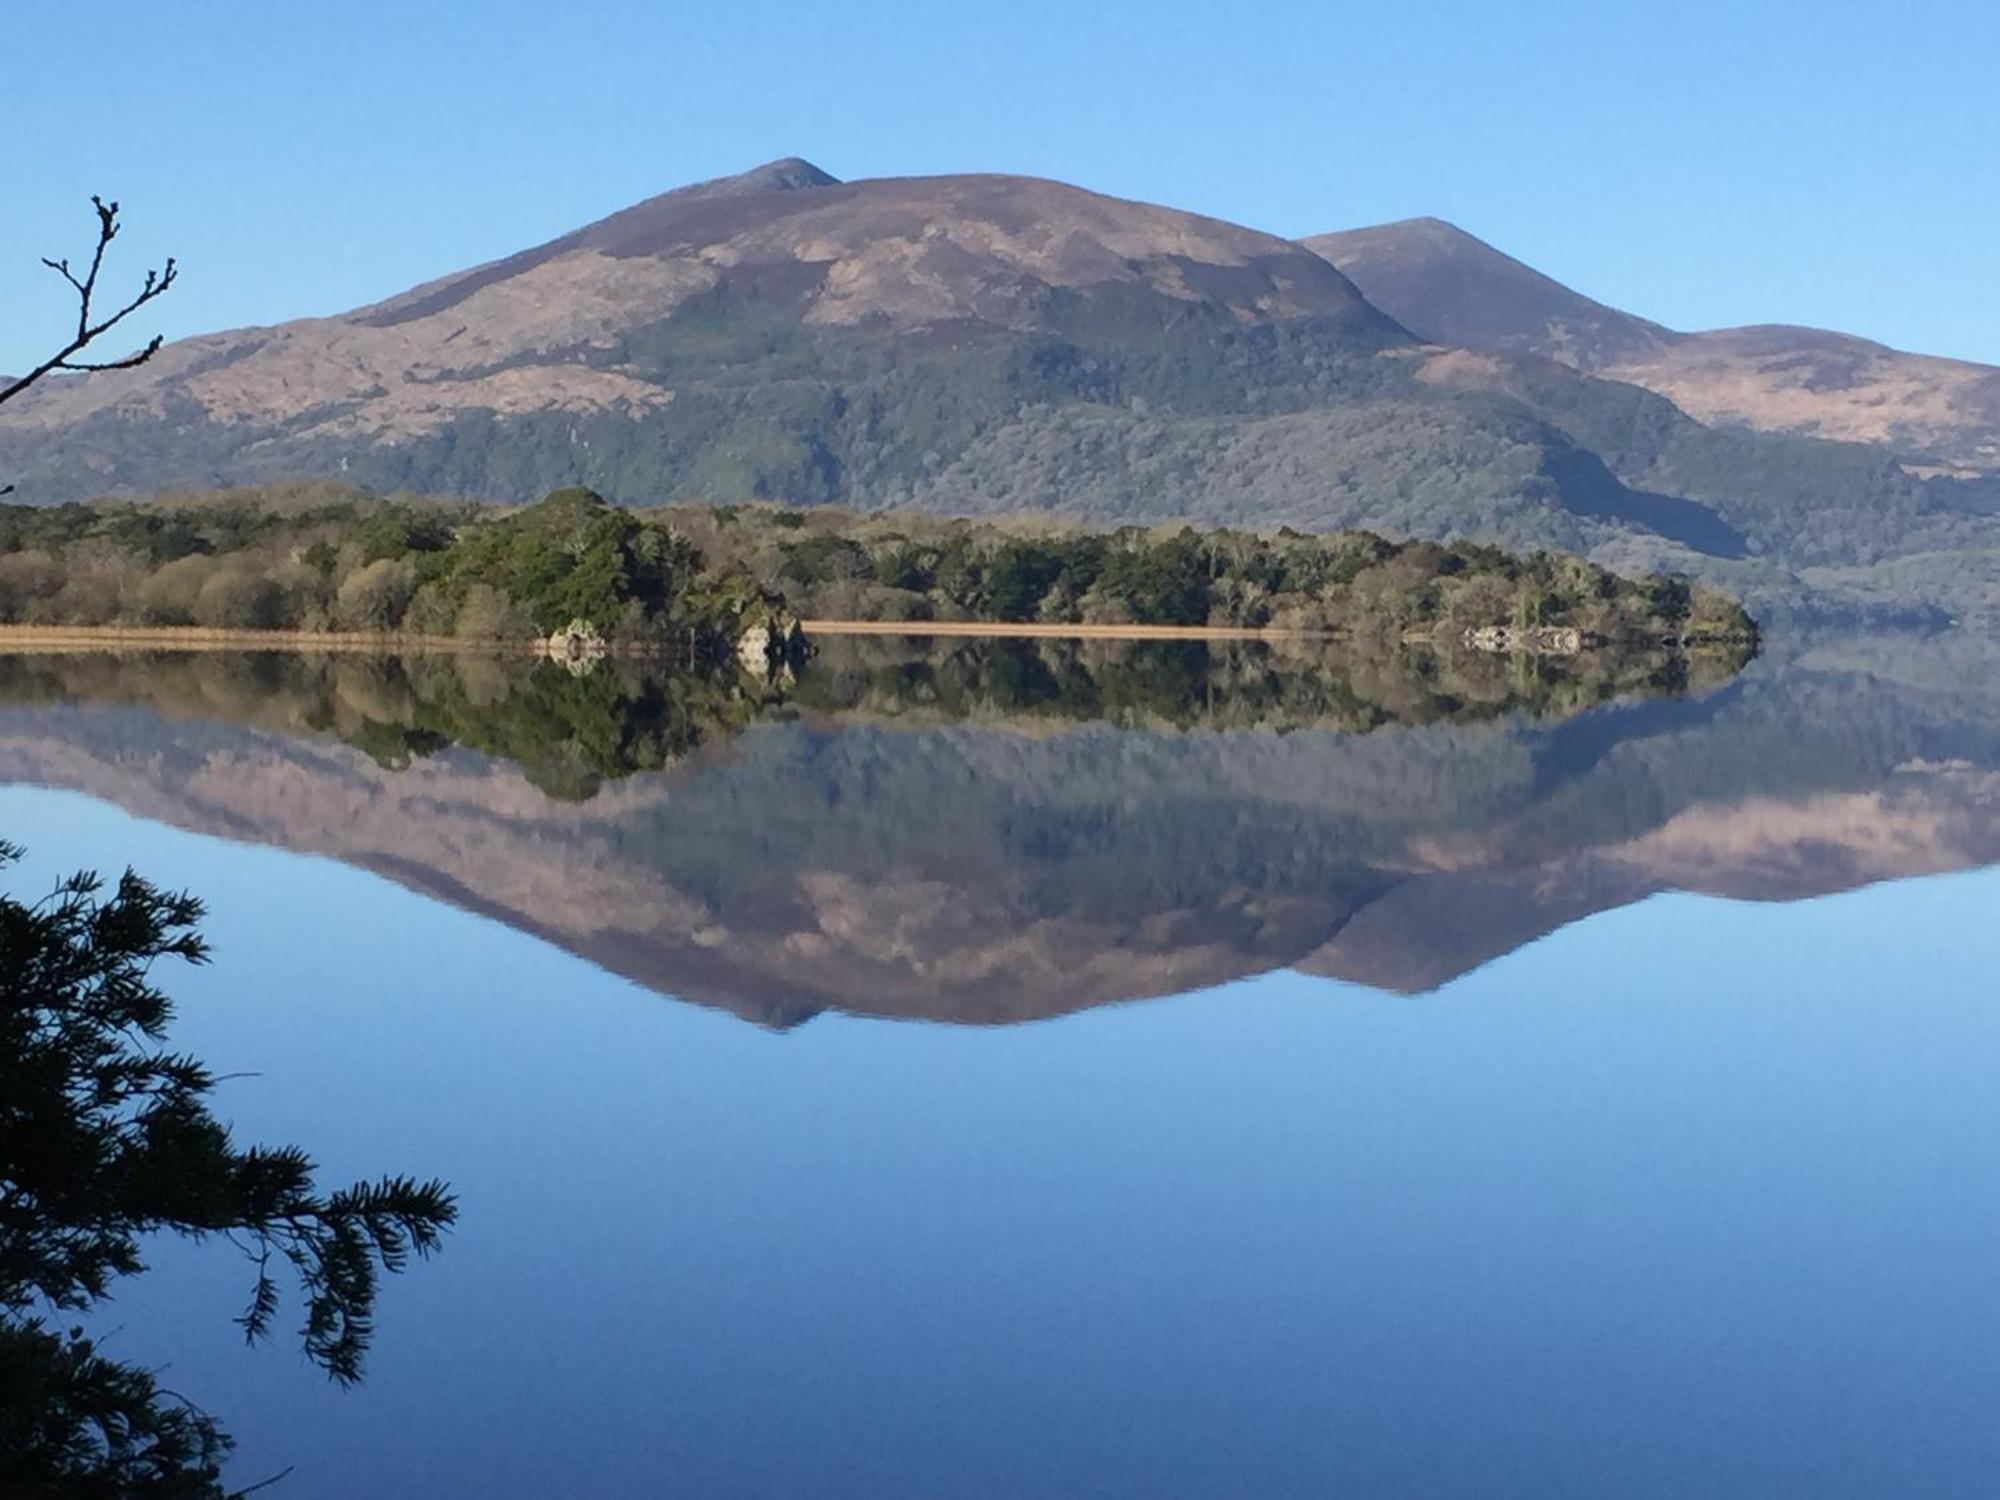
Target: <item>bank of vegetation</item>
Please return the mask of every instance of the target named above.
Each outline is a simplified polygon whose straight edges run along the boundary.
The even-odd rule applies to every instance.
[[[581,620],[609,639],[727,644],[781,609],[740,567],[710,564],[682,535],[576,488],[557,492],[535,506],[507,509],[455,503],[398,503],[368,499],[335,486],[300,485],[129,503],[0,508],[0,622],[57,628],[120,627],[504,641],[542,638]]]
[[[1565,629],[1584,642],[1710,644],[1753,640],[1755,626],[1731,599],[1679,577],[1626,578],[1574,556],[1543,552],[1522,556],[1476,542],[1393,541],[1364,531],[1317,535],[1164,527],[1091,530],[1049,520],[946,520],[905,512],[865,514],[756,505],[622,509],[583,489],[564,489],[529,507],[368,498],[330,485],[296,485],[129,502],[0,508],[0,623],[57,627],[113,626],[373,634],[502,641],[543,637],[580,620],[612,641],[680,639],[733,642],[747,629],[791,616],[861,620],[1033,622],[1090,625],[1224,626],[1381,639],[1456,638],[1475,628]]]

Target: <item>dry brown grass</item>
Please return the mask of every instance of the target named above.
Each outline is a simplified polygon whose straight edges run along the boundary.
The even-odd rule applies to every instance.
[[[867,621],[810,619],[800,622],[807,635],[844,636],[963,637],[1215,641],[1242,640],[1335,639],[1335,632],[1244,627],[965,621]]]
[[[481,640],[448,636],[382,633],[177,627],[0,625],[0,653],[33,653],[107,650],[121,648],[179,651],[303,650],[325,653],[416,653],[453,652],[482,654],[540,652],[540,642]]]
[[[127,648],[184,651],[217,650],[308,650],[318,652],[457,652],[478,654],[540,652],[541,642],[470,639],[447,635],[184,627],[0,625],[0,653]],[[1030,638],[1189,641],[1333,639],[1333,633],[1232,627],[974,622],[807,620],[801,624],[808,635],[847,636]]]

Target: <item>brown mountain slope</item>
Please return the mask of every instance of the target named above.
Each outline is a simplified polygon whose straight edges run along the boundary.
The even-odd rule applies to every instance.
[[[2000,471],[2000,371],[1990,366],[1899,351],[1839,332],[1773,325],[1684,334],[1595,302],[1443,220],[1424,218],[1312,237],[1303,242],[1346,273],[1375,305],[1426,338],[1460,347],[1549,357],[1589,373],[1653,389],[1702,421],[1887,446],[1917,462],[1982,471]]]
[[[807,162],[793,159],[664,194],[537,247],[342,315],[180,340],[141,369],[51,383],[7,409],[0,427],[55,429],[101,413],[271,431],[292,444],[315,436],[396,441],[434,430],[467,409],[497,414],[665,407],[676,393],[623,347],[628,336],[684,314],[753,303],[761,314],[816,327],[920,327],[969,322],[1018,331],[1051,327],[1098,303],[1163,324],[1190,317],[1243,325],[1299,317],[1349,319],[1388,338],[1405,338],[1324,261],[1288,241],[1210,219],[1031,178],[973,175],[839,183]]]
[[[1773,325],[1711,331],[1684,336],[1644,360],[1616,362],[1598,373],[1658,391],[1701,420],[1888,446],[1914,462],[1951,471],[2000,472],[2000,368],[1900,351],[1853,336],[1816,329]]]

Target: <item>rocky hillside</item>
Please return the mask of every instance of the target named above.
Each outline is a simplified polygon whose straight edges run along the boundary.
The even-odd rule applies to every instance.
[[[1374,304],[1429,340],[1467,348],[1539,356],[1660,393],[1703,422],[1885,446],[1919,466],[1977,473],[2000,473],[2000,368],[1905,352],[1842,333],[1773,324],[1684,334],[1595,302],[1443,220],[1422,218],[1313,237],[1303,242],[1348,274]]]

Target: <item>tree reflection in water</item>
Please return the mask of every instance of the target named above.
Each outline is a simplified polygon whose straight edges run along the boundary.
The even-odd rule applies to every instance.
[[[976,723],[1027,727],[1089,723],[1174,730],[1327,729],[1360,734],[1386,726],[1487,720],[1509,715],[1561,719],[1612,700],[1705,691],[1731,678],[1745,663],[1747,648],[1695,651],[1590,651],[1567,657],[1301,644],[896,638],[830,638],[798,676],[764,677],[728,663],[682,672],[632,660],[606,660],[581,673],[524,656],[398,656],[156,652],[0,657],[0,703],[121,702],[143,704],[171,717],[194,717],[267,730],[332,734],[396,769],[457,744],[515,764],[544,792],[567,801],[587,800],[608,781],[677,764],[705,746],[725,743],[758,721],[804,716],[816,722]]]

